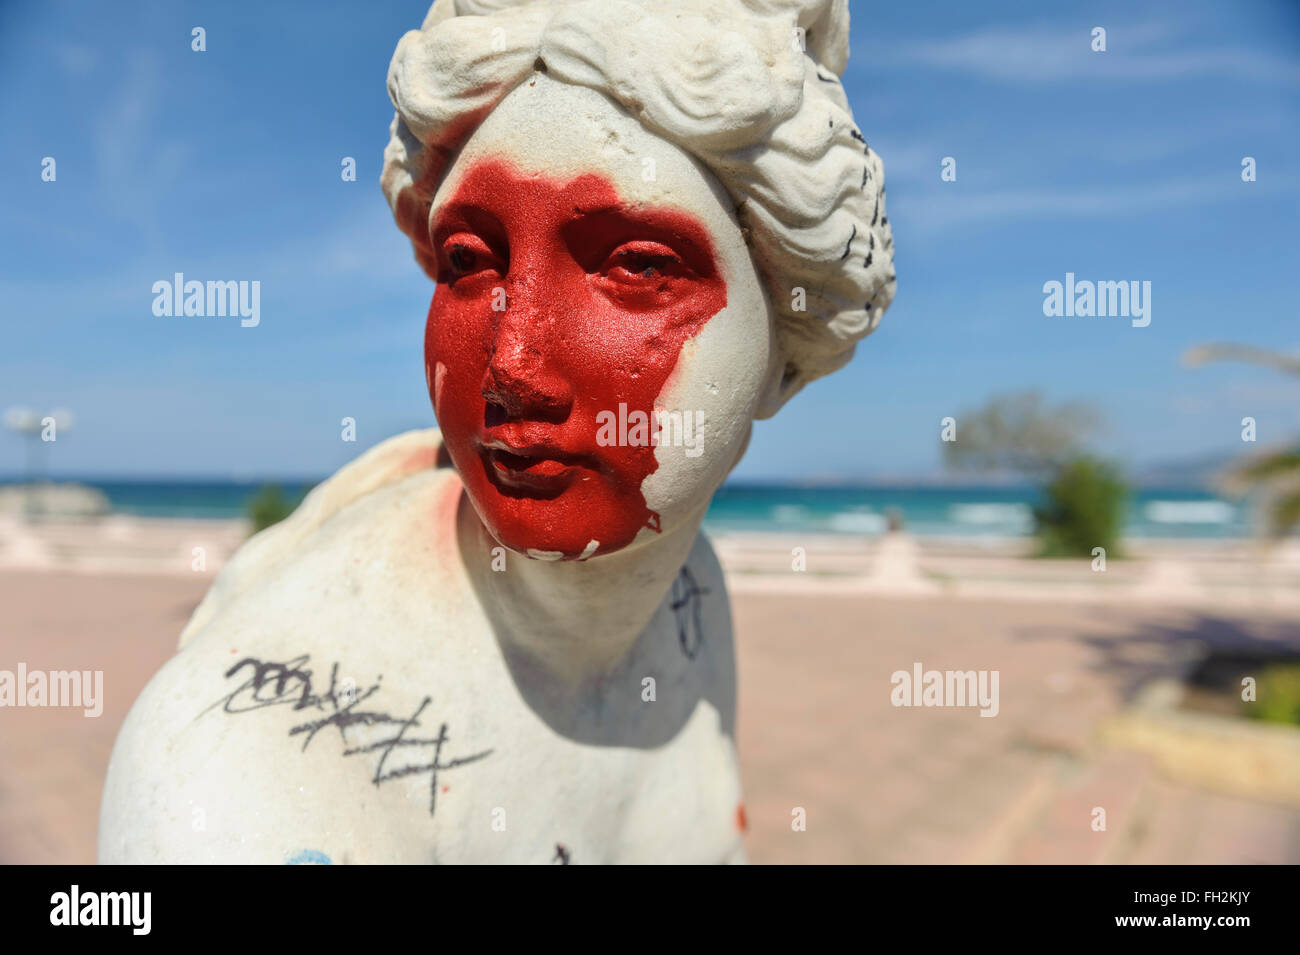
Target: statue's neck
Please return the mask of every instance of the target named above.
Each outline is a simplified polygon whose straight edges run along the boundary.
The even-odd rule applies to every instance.
[[[580,697],[614,669],[628,654],[666,596],[690,553],[707,505],[695,516],[654,540],[584,561],[542,561],[505,551],[503,569],[493,570],[493,549],[500,546],[488,532],[463,492],[457,514],[457,541],[468,576],[507,654],[542,668],[548,683],[566,696]],[[502,567],[502,551],[497,551],[496,567]]]

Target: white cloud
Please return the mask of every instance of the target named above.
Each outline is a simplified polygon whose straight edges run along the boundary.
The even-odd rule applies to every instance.
[[[174,186],[192,152],[188,145],[174,141],[159,143],[155,128],[161,110],[160,91],[165,85],[157,55],[150,51],[138,50],[127,57],[129,65],[124,80],[112,93],[92,124],[92,140],[101,186],[99,196],[105,212],[138,227],[149,239],[158,242],[162,231],[160,210],[167,190]]]
[[[891,194],[891,216],[900,223],[906,221],[908,230],[942,230],[972,222],[984,223],[1012,219],[1116,219],[1169,206],[1222,201],[1241,197],[1266,198],[1262,191],[1245,193],[1232,187],[1239,184],[1231,177],[1215,176],[1171,181],[1163,184],[1135,183],[1119,187],[1099,188],[1024,190],[1015,189],[979,192],[946,191],[925,195]],[[1278,189],[1268,195],[1275,197]]]
[[[1300,85],[1300,63],[1265,52],[1241,47],[1211,46],[1170,48],[1168,42],[1176,31],[1172,25],[1155,23],[1107,28],[1107,52],[1092,51],[1091,27],[1080,25],[988,28],[946,39],[903,46],[879,62],[892,66],[917,65],[955,71],[1007,82],[1032,83],[1059,82],[1085,78],[1091,80],[1154,80],[1208,76]]]

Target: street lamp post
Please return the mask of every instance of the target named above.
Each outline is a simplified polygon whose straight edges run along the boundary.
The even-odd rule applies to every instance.
[[[57,440],[58,434],[70,430],[73,423],[72,413],[60,408],[42,416],[30,408],[16,407],[5,412],[4,422],[6,427],[26,439],[25,469],[24,482],[27,488],[27,500],[26,515],[32,519],[37,513],[37,486],[40,474],[43,470],[40,446]]]

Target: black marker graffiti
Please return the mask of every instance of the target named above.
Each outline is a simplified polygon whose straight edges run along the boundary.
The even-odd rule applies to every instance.
[[[381,688],[379,681],[360,691],[350,686],[340,691],[338,683],[338,663],[332,664],[328,689],[321,693],[314,692],[308,654],[280,663],[246,657],[223,674],[229,680],[247,669],[252,670],[243,683],[205,709],[203,714],[219,706],[224,713],[237,714],[279,705],[290,705],[293,711],[312,710],[324,715],[290,727],[289,736],[302,736],[304,752],[320,731],[332,727],[338,731],[345,756],[379,752],[380,756],[371,782],[376,786],[393,779],[428,773],[430,778],[430,815],[436,812],[439,773],[483,759],[492,753],[491,749],[442,761],[443,748],[448,741],[448,723],[441,723],[436,737],[416,737],[409,732],[421,726],[420,718],[433,699],[426,695],[410,717],[403,719],[382,711],[359,709],[360,704],[374,696]],[[394,727],[392,734],[357,746],[346,735],[349,728],[387,726]],[[397,753],[431,754],[431,758],[395,765]]]
[[[701,620],[701,597],[710,593],[710,588],[700,588],[689,568],[683,567],[678,577],[674,582],[671,589],[671,608],[675,614],[678,628],[679,643],[684,654],[690,659],[695,659],[703,639],[703,630]]]
[[[847,242],[843,253],[840,258],[841,261],[847,259],[850,253],[852,242],[855,237],[856,239],[856,224],[854,224],[852,228],[852,232]]]

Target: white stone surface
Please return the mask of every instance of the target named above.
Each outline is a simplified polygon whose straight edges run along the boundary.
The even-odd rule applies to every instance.
[[[421,32],[403,37],[389,79],[399,111],[383,180],[400,222],[421,252],[431,213],[478,158],[503,158],[516,168],[556,178],[596,170],[614,183],[622,200],[684,210],[709,228],[728,302],[684,348],[655,407],[705,411],[704,454],[660,445],[642,496],[662,520],[621,549],[566,561],[499,548],[449,467],[435,467],[438,432],[409,432],[376,447],[313,491],[295,515],[251,540],[225,567],[182,635],[180,651],[148,685],[121,729],[105,785],[100,834],[101,862],[742,862],[741,791],[734,738],[735,676],[730,618],[721,570],[699,527],[710,497],[746,449],[754,418],[769,414],[808,380],[843,364],[892,298],[891,240],[883,217],[879,160],[861,143],[836,80],[846,54],[847,12],[843,2],[534,3],[481,18],[452,16],[510,4],[438,0]],[[790,313],[791,281],[808,282],[808,313]],[[816,31],[806,57],[792,37],[796,21]]]
[[[148,685],[121,730],[106,782],[100,832],[101,862],[288,862],[309,849],[339,863],[552,862],[560,845],[573,863],[738,860],[742,853],[736,815],[741,797],[733,738],[735,691],[729,614],[720,570],[706,542],[689,530],[664,541],[669,579],[676,577],[678,548],[702,590],[698,620],[672,611],[672,591],[654,602],[648,622],[626,619],[644,604],[625,582],[660,572],[655,552],[623,552],[587,562],[540,563],[510,553],[504,573],[491,571],[491,546],[453,471],[426,467],[437,432],[412,432],[381,445],[322,485],[295,516],[253,539],[227,567],[185,634],[185,646]],[[429,698],[407,738],[432,739],[447,724],[440,764],[488,752],[475,762],[432,772],[419,771],[375,784],[376,774],[430,762],[431,746],[396,752],[344,752],[393,738],[394,724],[328,726],[310,740],[292,728],[343,712],[369,712],[406,720]],[[228,714],[221,703],[253,676],[251,664],[230,679],[222,675],[245,658],[286,663],[310,672],[311,696],[328,699],[302,705],[305,681],[297,675],[278,688],[272,674],[258,697],[282,702]],[[695,653],[682,651],[679,625],[684,619]],[[254,693],[236,693],[231,709],[253,705]],[[558,582],[529,572],[580,572]],[[359,701],[348,711],[345,692],[349,679]],[[646,678],[654,679],[655,702],[643,699]],[[338,709],[328,698],[335,663],[334,686]]]

